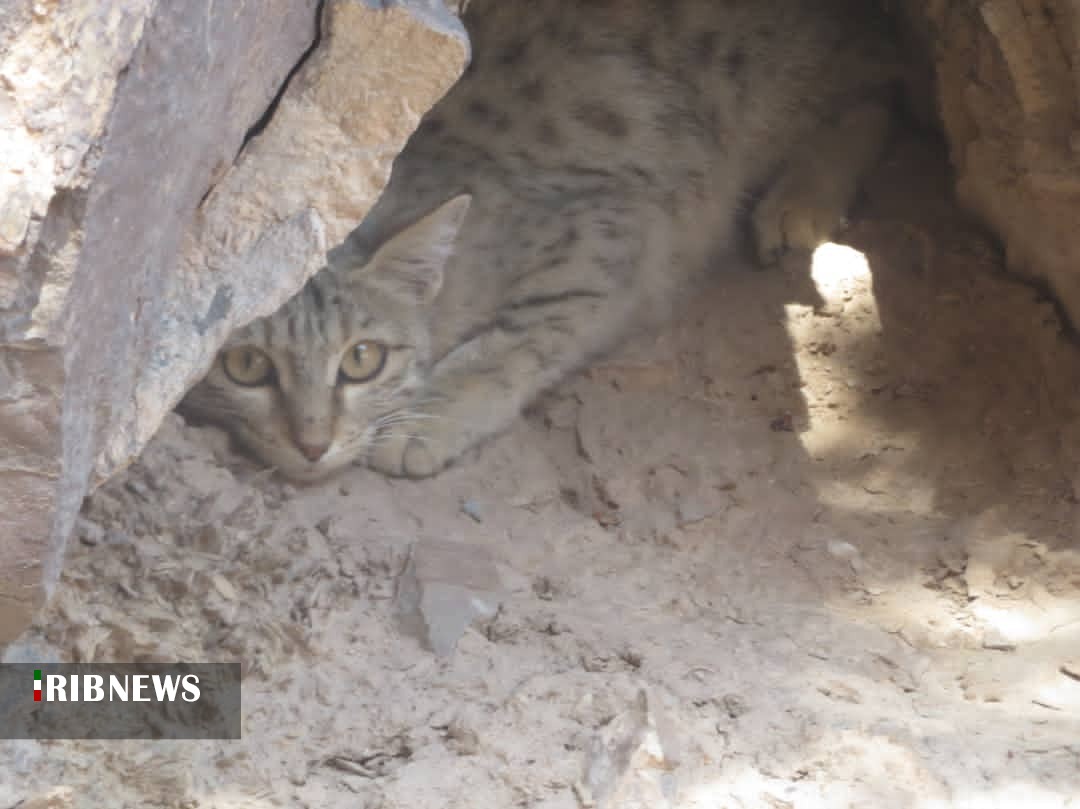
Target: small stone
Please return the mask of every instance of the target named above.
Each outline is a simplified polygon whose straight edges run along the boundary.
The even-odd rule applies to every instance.
[[[124,489],[133,494],[145,500],[149,499],[151,494],[143,482],[133,478],[124,482]]]
[[[461,511],[472,519],[478,523],[482,523],[483,521],[480,505],[476,500],[471,498],[464,500],[461,504]]]
[[[448,744],[458,755],[467,756],[475,755],[480,750],[480,742],[478,733],[469,726],[467,722],[460,717],[456,717],[447,725],[446,736]]]
[[[126,532],[121,530],[109,529],[105,535],[105,544],[113,546],[120,546],[132,544],[132,537]]]
[[[406,567],[398,581],[395,599],[402,631],[418,640],[439,657],[447,657],[454,651],[457,642],[468,626],[477,619],[494,617],[501,602],[503,588],[495,563],[483,549],[463,543],[425,540],[418,542],[412,547]]]
[[[862,701],[862,696],[858,690],[840,681],[832,680],[825,684],[818,686],[817,690],[825,696],[836,700],[859,705]]]
[[[694,492],[678,500],[676,511],[676,515],[679,527],[683,527],[704,521],[715,514],[717,509],[705,499]]]
[[[80,541],[83,545],[94,546],[101,544],[105,539],[106,535],[105,529],[99,525],[86,519],[80,517],[77,521],[76,526],[76,531]]]
[[[14,253],[26,236],[32,217],[34,200],[24,181],[13,189],[5,188],[6,193],[0,203],[0,250],[8,254]]]
[[[294,760],[287,763],[288,771],[288,780],[294,786],[305,786],[308,780],[308,765],[307,761],[301,760]]]
[[[859,556],[859,550],[849,542],[837,540],[828,541],[827,548],[828,552],[834,557],[848,561],[855,559]]]
[[[214,588],[221,596],[227,600],[232,601],[236,600],[237,596],[237,592],[233,586],[225,577],[220,574],[213,574],[211,578],[211,582]]]
[[[1008,652],[1015,651],[1016,647],[1016,643],[1007,637],[999,630],[992,628],[985,630],[982,642],[982,648],[989,650]]]
[[[621,517],[618,512],[607,509],[598,509],[593,512],[593,519],[603,528],[610,528],[619,526],[621,523]]]
[[[672,739],[662,731],[662,723],[651,707],[645,691],[640,691],[633,705],[601,728],[588,745],[584,777],[575,787],[583,804],[603,809],[668,809],[677,792],[674,770],[678,763],[672,749]]]

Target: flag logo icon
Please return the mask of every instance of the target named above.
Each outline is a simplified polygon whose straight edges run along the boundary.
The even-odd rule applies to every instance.
[[[42,685],[41,670],[35,668],[34,673],[34,701],[39,703],[42,699]]]

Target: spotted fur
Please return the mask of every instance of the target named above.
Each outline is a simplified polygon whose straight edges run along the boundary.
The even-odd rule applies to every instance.
[[[788,249],[809,249],[827,238],[850,205],[860,175],[877,157],[890,120],[884,88],[898,75],[885,32],[867,0],[472,0],[465,15],[475,55],[462,80],[428,113],[396,161],[388,188],[363,222],[329,256],[328,265],[281,311],[233,335],[228,346],[252,345],[265,351],[278,370],[276,384],[244,389],[232,384],[219,363],[187,399],[188,409],[229,429],[245,446],[292,478],[312,479],[359,460],[391,475],[420,477],[436,473],[471,447],[504,429],[535,396],[610,347],[633,326],[663,318],[689,280],[729,247],[740,213],[747,210],[760,257],[766,264]],[[363,338],[393,346],[385,372],[364,385],[341,384],[335,375],[344,351]],[[299,450],[313,442],[327,451],[312,461]]]

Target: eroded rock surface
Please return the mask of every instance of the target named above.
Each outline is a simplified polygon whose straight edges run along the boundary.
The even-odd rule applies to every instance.
[[[5,13],[0,29],[0,283],[0,602],[0,644],[17,635],[54,582],[77,508],[87,490],[130,461],[185,390],[205,369],[224,335],[247,319],[272,311],[321,265],[326,245],[362,216],[381,189],[394,156],[422,113],[459,74],[466,56],[465,37],[453,15],[425,0],[375,8],[357,0],[326,0],[319,23],[316,0],[250,5],[212,4],[196,15],[186,5],[123,0],[111,4],[39,2]],[[272,107],[286,80],[319,35],[317,46]],[[399,54],[410,53],[406,70]]]
[[[959,202],[983,219],[1005,244],[1009,270],[1046,281],[1065,306],[1074,325],[1080,324],[1080,238],[1075,227],[1080,218],[1080,133],[1078,111],[1080,92],[1080,12],[1071,0],[992,0],[976,3],[965,0],[906,0],[904,7],[930,49],[937,76],[938,104],[957,178]]]

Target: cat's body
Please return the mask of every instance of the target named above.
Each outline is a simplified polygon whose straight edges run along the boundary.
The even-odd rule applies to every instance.
[[[417,477],[434,474],[474,444],[504,428],[533,397],[611,346],[632,327],[663,318],[689,279],[731,248],[740,211],[762,192],[749,217],[759,252],[766,263],[788,248],[811,248],[826,239],[846,212],[862,172],[876,160],[888,128],[887,83],[896,77],[887,42],[863,0],[530,0],[472,0],[466,17],[475,55],[463,79],[428,113],[396,162],[388,188],[360,226],[330,254],[329,266],[281,311],[234,334],[211,374],[187,397],[187,411],[226,427],[248,448],[292,478],[312,479],[359,459],[389,474]]]

